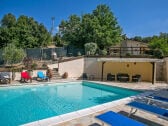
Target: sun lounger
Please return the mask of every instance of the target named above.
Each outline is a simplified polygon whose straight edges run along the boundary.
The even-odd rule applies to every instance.
[[[94,123],[89,125],[87,126],[101,126],[101,125],[97,123]]]
[[[10,76],[10,72],[0,72],[0,83],[6,84],[10,83],[10,79],[11,81]]]
[[[100,115],[96,116],[96,118],[110,125],[115,126],[144,126],[146,125],[142,123],[127,117],[120,114],[116,113],[112,111],[109,111]]]
[[[40,78],[42,80],[47,80],[48,78],[48,77],[44,75],[42,71],[38,71],[37,76],[37,78]]]
[[[23,72],[21,72],[21,80],[19,81],[24,82],[28,82],[26,81],[30,80],[30,82],[32,82],[32,78],[31,77],[27,71]]]
[[[159,116],[165,119],[168,119],[168,110],[154,106],[147,104],[134,101],[127,104],[127,105],[131,107],[132,107],[132,108],[129,115],[130,117],[131,114],[135,114],[135,113],[137,110],[137,109],[145,111]],[[134,113],[133,111],[133,109],[136,109]]]
[[[161,102],[167,103],[168,105],[168,98],[166,98],[158,96],[152,95],[146,96],[146,97],[149,101],[148,102],[149,104],[151,100]]]

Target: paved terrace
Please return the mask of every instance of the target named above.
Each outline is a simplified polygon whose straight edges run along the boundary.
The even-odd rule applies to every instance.
[[[55,123],[55,120],[54,120],[50,122],[46,121],[42,124],[38,123],[35,124],[39,126],[44,126],[48,125],[53,126],[88,126],[91,124],[95,123],[102,124],[102,122],[96,119],[95,120],[95,116],[105,112],[111,110],[118,113],[128,116],[129,113],[131,108],[130,107],[125,105],[127,103],[131,100],[129,99],[125,99],[127,100],[122,100],[115,102],[114,102],[111,104],[105,104],[107,105],[104,109],[97,107],[96,113],[93,113],[89,114],[84,112],[83,115],[84,116],[75,116],[75,118],[70,115],[62,116],[58,117],[63,121]],[[109,82],[100,82],[109,85],[117,86],[132,89],[136,89],[147,92],[148,93],[155,93],[161,96],[167,97],[168,99],[168,90],[168,84],[164,83],[157,83],[153,85],[150,83],[143,82],[135,83],[127,83]],[[150,126],[167,126],[168,124],[168,120],[163,119],[158,117],[158,116],[151,114],[147,112],[141,111],[138,110],[134,116],[133,114],[130,118],[141,122],[146,124]],[[158,103],[153,103],[168,109],[168,103],[167,105],[163,104],[163,105],[157,102]],[[56,81],[51,81],[54,82],[67,82],[67,80],[54,80]],[[32,84],[39,84],[34,81]],[[14,85],[19,82],[13,82],[14,84]],[[71,79],[70,81],[77,81],[72,79]],[[136,100],[145,100],[143,99],[139,99],[139,98]],[[104,124],[104,126],[109,126],[106,124]],[[29,84],[31,83],[27,83],[25,84]]]
[[[128,116],[129,113],[131,108],[130,107],[125,105],[128,102],[123,102],[123,101],[120,103],[115,104],[117,105],[112,105],[112,107],[108,109],[100,111],[96,113],[92,114],[79,118],[74,119],[66,122],[54,125],[55,126],[88,126],[91,124],[95,123],[102,124],[102,122],[94,118],[95,116],[105,112],[111,110],[118,113],[122,114],[126,116]],[[103,82],[103,83],[115,86],[117,86],[132,89],[136,89],[149,92],[155,93],[161,96],[167,97],[168,99],[168,90],[165,89],[168,89],[168,84],[162,83],[157,83],[153,85],[150,83],[141,82],[137,83],[126,83],[108,82]],[[130,119],[131,118],[134,119],[150,126],[167,126],[168,124],[168,120],[163,119],[158,117],[158,116],[151,114],[147,112],[141,111],[138,110],[135,115],[131,115]],[[158,104],[158,101],[157,103],[153,103],[168,109],[168,104],[166,105]],[[109,126],[106,124],[104,124],[104,126]],[[143,99],[136,99],[139,100],[145,100]]]

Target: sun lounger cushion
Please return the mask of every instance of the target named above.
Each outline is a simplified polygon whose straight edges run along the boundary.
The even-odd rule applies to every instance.
[[[98,118],[100,120],[101,120],[107,123],[108,124],[112,125],[113,126],[144,126],[146,125],[137,121],[122,115],[111,111],[109,111],[107,112],[102,114],[95,117]]]
[[[38,71],[37,76],[39,77],[37,78],[44,79],[48,79],[48,77],[44,75],[42,71]]]
[[[147,104],[134,101],[127,104],[127,105],[132,107],[138,109],[152,113],[163,117],[168,118],[167,113],[168,115],[168,110],[154,106]]]
[[[28,72],[26,70],[25,72],[21,72],[21,78],[28,79],[26,80],[30,79],[31,79],[31,78]]]
[[[88,125],[90,126],[101,126],[101,125],[97,123],[93,123],[93,124]]]
[[[0,72],[0,83],[6,83],[4,84],[10,83],[10,72]]]
[[[168,117],[168,113],[165,113],[164,116]]]
[[[161,97],[159,96],[150,95],[145,97],[147,97],[147,98],[155,100],[162,102],[167,102],[168,104],[168,98]]]

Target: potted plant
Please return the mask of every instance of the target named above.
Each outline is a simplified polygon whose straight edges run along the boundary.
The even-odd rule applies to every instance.
[[[43,63],[42,66],[42,68],[47,68],[47,64],[45,63]]]
[[[34,63],[30,66],[32,67],[30,68],[35,70],[36,69],[38,65],[35,63]]]
[[[65,72],[62,77],[63,78],[65,79],[68,78],[68,74],[69,73]]]

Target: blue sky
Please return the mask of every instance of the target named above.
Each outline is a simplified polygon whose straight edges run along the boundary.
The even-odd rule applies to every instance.
[[[60,24],[61,20],[65,19],[66,20],[70,15],[75,14],[79,15],[79,16],[86,13],[90,13],[100,4],[107,4],[111,9],[117,19],[117,20],[119,24],[122,28],[123,30],[123,34],[125,34],[129,37],[140,36],[143,36],[141,37],[157,35],[161,32],[165,32],[168,33],[168,0],[0,0],[0,18],[1,20],[4,15],[4,14],[11,13],[18,17],[21,15],[25,15],[31,17],[32,17],[39,22],[44,24],[48,30],[50,30],[52,25],[51,21],[51,17],[55,17],[55,33],[56,31],[56,27]]]

